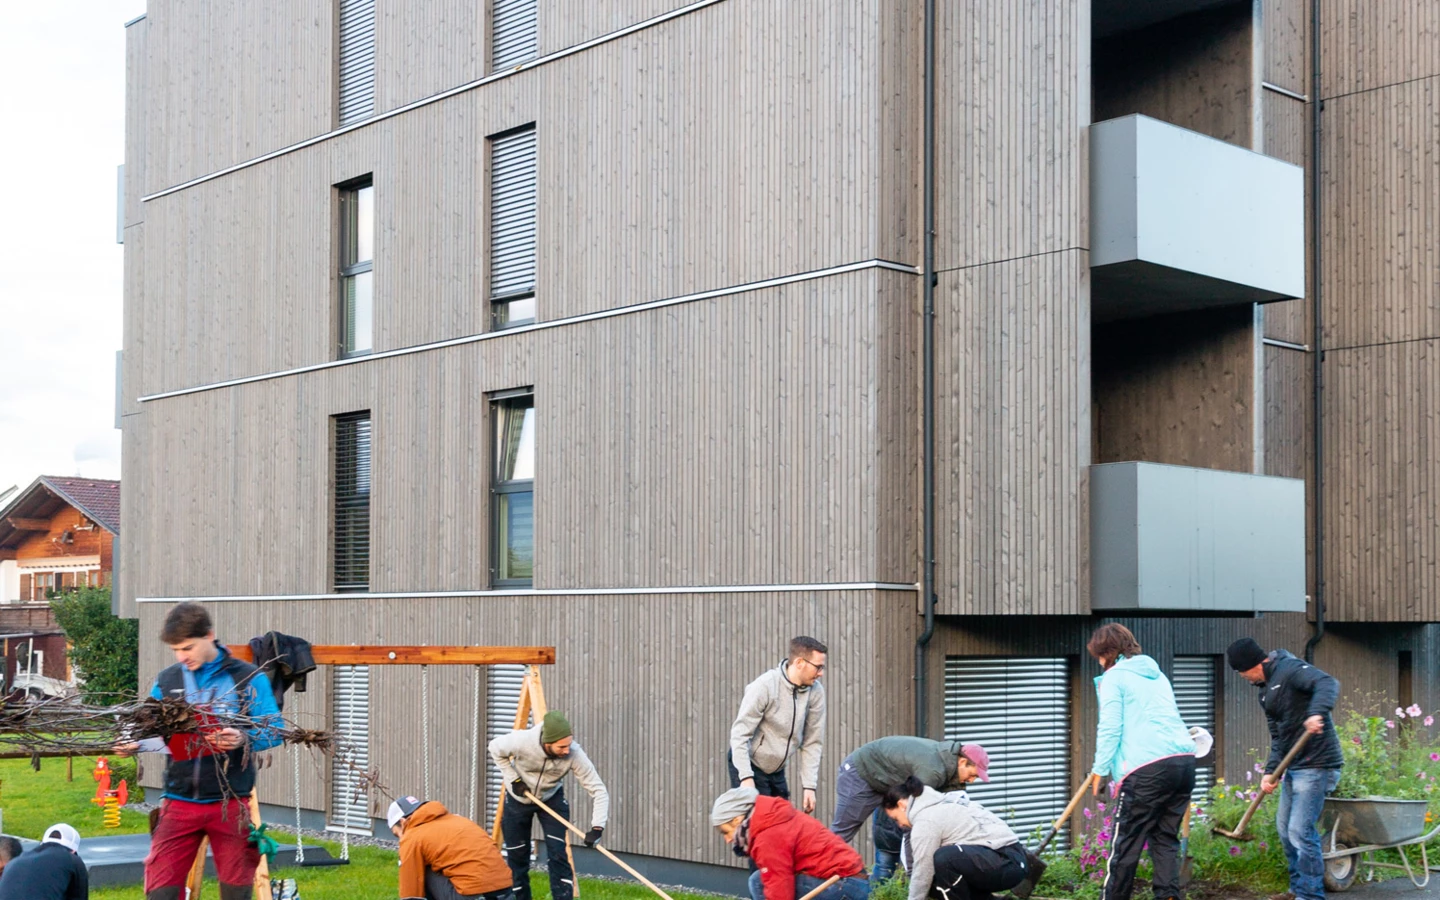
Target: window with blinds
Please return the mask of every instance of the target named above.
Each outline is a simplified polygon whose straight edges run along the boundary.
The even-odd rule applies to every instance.
[[[332,730],[338,737],[337,751],[332,757],[328,830],[345,830],[369,835],[373,828],[362,775],[369,770],[369,667],[338,665],[331,668],[332,686]]]
[[[1213,655],[1176,655],[1173,661],[1171,684],[1181,717],[1187,727],[1203,727],[1216,737],[1218,750],[1219,733],[1217,729],[1218,694],[1222,683],[1218,675],[1221,657]],[[1217,773],[1217,756],[1213,755],[1197,767],[1195,789],[1192,797],[1198,801],[1204,798],[1215,781]]]
[[[487,679],[487,742],[514,730],[514,722],[526,667],[522,665],[492,665],[486,667]],[[487,755],[486,769],[487,773],[484,822],[493,821],[503,786],[501,773],[493,764],[489,764]]]
[[[491,71],[510,68],[535,58],[538,53],[537,0],[492,0],[491,11]]]
[[[492,583],[497,586],[528,586],[533,583],[534,543],[533,499],[535,472],[535,422],[533,394],[527,391],[492,396],[492,419],[495,431],[494,454],[495,463],[493,493],[494,498]]]
[[[1069,664],[1065,657],[1025,658],[987,658],[947,657],[945,673],[945,738],[984,745],[990,759],[990,784],[974,783],[966,789],[969,796],[1005,820],[1012,830],[1026,840],[1036,827],[1049,826],[1063,810],[1070,797],[1071,722]],[[1055,841],[1063,847],[1066,835],[1062,833]]]
[[[338,125],[343,126],[368,118],[374,114],[375,78],[375,0],[339,0],[338,17]]]
[[[490,209],[490,295],[494,325],[497,329],[533,323],[536,319],[536,223],[537,189],[536,134],[534,125],[490,138],[491,162]]]
[[[344,358],[371,353],[373,346],[373,266],[374,244],[374,186],[370,175],[339,187],[341,245],[339,257],[340,309],[340,356]]]
[[[370,555],[371,431],[370,413],[367,411],[334,417],[335,447],[334,510],[333,532],[334,536],[333,572],[334,588],[337,592],[366,591],[369,587]]]

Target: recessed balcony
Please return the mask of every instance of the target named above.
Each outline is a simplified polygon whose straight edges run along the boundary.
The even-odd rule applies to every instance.
[[[1233,3],[1235,0],[1092,0],[1092,30],[1095,37],[1100,38],[1121,32],[1133,30],[1185,15]]]
[[[1306,604],[1305,493],[1302,480],[1143,462],[1122,462],[1091,466],[1090,488],[1092,607],[1096,611],[1303,612]]]
[[[1304,201],[1302,168],[1139,114],[1097,123],[1091,127],[1091,216],[1092,318],[1098,322],[1300,297],[1305,291]]]

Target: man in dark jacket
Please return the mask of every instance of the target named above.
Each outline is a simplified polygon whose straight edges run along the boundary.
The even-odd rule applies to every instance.
[[[1267,794],[1281,787],[1276,820],[1281,843],[1289,865],[1290,890],[1298,900],[1321,900],[1324,896],[1322,846],[1316,826],[1326,796],[1338,785],[1343,758],[1331,714],[1340,692],[1337,679],[1281,649],[1267,654],[1254,639],[1241,638],[1227,649],[1228,662],[1240,675],[1260,688],[1259,699],[1271,734],[1271,745],[1260,787]],[[1305,732],[1311,735],[1308,744],[1284,772],[1282,781],[1273,775],[1286,753]]]
[[[21,853],[6,864],[0,876],[0,900],[88,900],[89,896],[87,868],[78,855],[79,833],[67,824],[57,824],[47,829],[41,845],[27,852]]]

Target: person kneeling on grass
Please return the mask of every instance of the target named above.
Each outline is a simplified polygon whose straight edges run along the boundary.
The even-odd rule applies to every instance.
[[[869,895],[869,885],[860,856],[852,847],[813,818],[797,810],[786,799],[761,795],[752,787],[737,787],[719,796],[712,807],[711,822],[722,834],[736,855],[752,859],[758,867],[750,876],[749,889],[752,900],[791,900],[812,890],[834,875],[841,879],[818,895],[817,900],[863,900]]]
[[[89,900],[87,868],[78,853],[80,839],[77,831],[71,825],[59,823],[46,830],[42,843],[32,850],[12,856],[0,874],[0,900]],[[9,846],[5,852],[13,852],[16,848]]]
[[[903,829],[907,829],[909,872],[908,900],[990,900],[993,894],[1016,886],[1026,877],[1026,857],[1019,839],[996,815],[958,792],[944,795],[912,776],[887,791],[882,801],[883,810]]]
[[[511,871],[488,833],[467,818],[451,813],[438,801],[422,801],[413,796],[405,796],[391,803],[387,811],[387,824],[399,840],[400,869],[399,876],[399,895],[402,900],[508,900],[513,896]]]

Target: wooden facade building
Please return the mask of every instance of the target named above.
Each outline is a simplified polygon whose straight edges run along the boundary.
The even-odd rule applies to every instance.
[[[157,0],[129,26],[124,190],[123,525],[119,609],[141,620],[143,680],[168,661],[153,637],[170,603],[207,601],[228,642],[276,629],[322,643],[555,645],[545,684],[552,707],[566,710],[614,796],[607,846],[682,882],[742,875],[703,815],[726,781],[725,738],[745,683],[778,660],[790,635],[813,634],[832,648],[820,815],[831,813],[834,766],[860,742],[917,728],[917,691],[928,734],[986,738],[1002,770],[992,800],[1042,821],[1087,773],[1095,714],[1084,640],[1101,620],[1127,621],[1222,738],[1217,774],[1241,772],[1264,733],[1251,691],[1219,662],[1227,642],[1246,633],[1299,654],[1324,625],[1314,658],[1344,681],[1348,694],[1440,703],[1435,457],[1428,453],[1440,314],[1424,224],[1437,215],[1434,97],[1440,48],[1429,3],[1322,2],[1315,36],[1309,1],[938,0],[933,23],[918,0],[612,0],[516,3],[517,15],[491,19],[492,4],[243,0],[226,13],[176,0]],[[479,818],[465,793],[488,733],[503,727],[508,673],[388,667],[319,675],[293,709],[317,723],[364,704],[346,725],[395,790],[420,791],[418,743],[434,747],[432,796]],[[261,780],[261,799],[331,827],[372,827],[317,768],[293,798],[289,777]],[[1127,197],[1112,188],[1154,142],[1182,148]],[[915,669],[924,623],[926,503],[934,511],[934,631]],[[933,284],[933,379],[925,373],[926,282]],[[1144,536],[1193,519],[1189,537],[1160,548]],[[1138,528],[1114,518],[1127,484]],[[1131,565],[1124,598],[1104,578]],[[1235,175],[1212,191],[1194,187],[1222,169]]]

